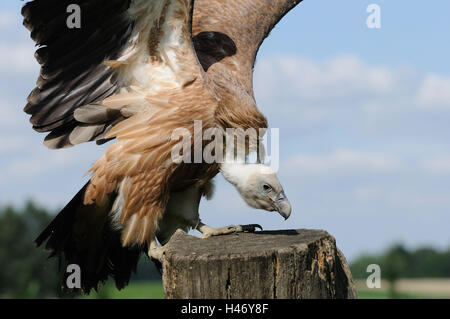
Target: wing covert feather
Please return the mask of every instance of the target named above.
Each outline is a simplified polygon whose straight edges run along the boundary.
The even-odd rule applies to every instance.
[[[192,12],[192,0],[61,0],[56,2],[47,0],[33,0],[23,7],[24,24],[31,32],[31,37],[39,46],[35,55],[41,66],[41,73],[37,82],[37,86],[29,96],[25,112],[32,115],[30,121],[37,132],[49,132],[44,143],[51,148],[62,148],[93,140],[102,140],[116,124],[153,107],[180,107],[163,101],[159,96],[168,94],[163,92],[181,90],[198,80],[205,81],[205,75],[195,53],[191,38]],[[70,29],[65,25],[68,14],[65,10],[69,4],[78,4],[81,9],[82,29]]]
[[[196,0],[195,5],[193,23],[194,42],[198,36],[200,40],[197,49],[202,64],[208,67],[208,75],[214,79],[219,78],[230,77],[237,82],[253,97],[253,69],[257,53],[264,40],[279,21],[303,0]],[[210,34],[209,38],[204,36]]]

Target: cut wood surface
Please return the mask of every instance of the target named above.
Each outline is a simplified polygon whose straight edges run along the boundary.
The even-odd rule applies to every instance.
[[[228,299],[257,298],[357,298],[357,294],[346,259],[336,246],[335,238],[323,230],[298,229],[297,230],[264,231],[252,233],[239,233],[202,239],[187,234],[181,230],[177,231],[166,246],[163,263],[163,283],[166,298],[224,298]]]

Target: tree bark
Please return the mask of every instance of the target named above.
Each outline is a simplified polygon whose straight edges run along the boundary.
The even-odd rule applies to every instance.
[[[294,299],[313,298],[358,298],[348,265],[343,255],[336,246],[335,239],[325,231],[300,229],[298,230],[268,231],[234,234],[201,239],[188,235],[181,230],[177,231],[166,246],[163,263],[163,283],[166,298],[192,298],[235,299],[290,298]]]

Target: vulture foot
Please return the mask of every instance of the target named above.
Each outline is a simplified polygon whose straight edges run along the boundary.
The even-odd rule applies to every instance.
[[[243,225],[236,225],[238,226],[233,225],[219,228],[214,228],[206,225],[202,223],[201,222],[197,228],[202,234],[201,238],[208,238],[212,236],[217,236],[235,233],[244,232],[254,232],[258,227],[261,231],[262,230],[261,226],[257,224]]]
[[[151,260],[156,260],[160,262],[161,264],[163,261],[163,256],[165,252],[165,247],[163,246],[158,246],[156,240],[153,240],[150,245],[150,247],[148,251],[148,255]]]

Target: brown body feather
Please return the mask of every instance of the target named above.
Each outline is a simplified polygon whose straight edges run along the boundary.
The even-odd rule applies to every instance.
[[[119,139],[110,146],[104,154],[91,169],[92,175],[84,200],[85,204],[90,204],[94,202],[102,203],[109,193],[116,190],[120,184],[124,183],[126,198],[122,209],[121,222],[126,226],[124,230],[123,244],[128,245],[136,243],[147,243],[155,233],[158,221],[162,217],[170,192],[175,190],[169,184],[177,188],[181,184],[188,186],[194,180],[189,166],[185,166],[181,169],[171,159],[171,151],[180,140],[171,140],[171,133],[178,128],[184,128],[189,130],[192,137],[194,133],[194,120],[201,120],[203,124],[203,129],[215,126],[214,113],[216,100],[212,97],[208,91],[203,89],[196,82],[188,87],[183,88],[178,92],[172,91],[168,92],[173,105],[187,111],[183,112],[170,111],[162,109],[138,115],[122,122],[108,133],[108,137],[114,137]],[[208,168],[204,169],[205,174],[195,176],[196,180],[209,179],[219,171],[209,172]],[[134,214],[138,215],[139,220],[149,220],[148,224],[129,220]],[[143,237],[144,228],[146,233]]]

